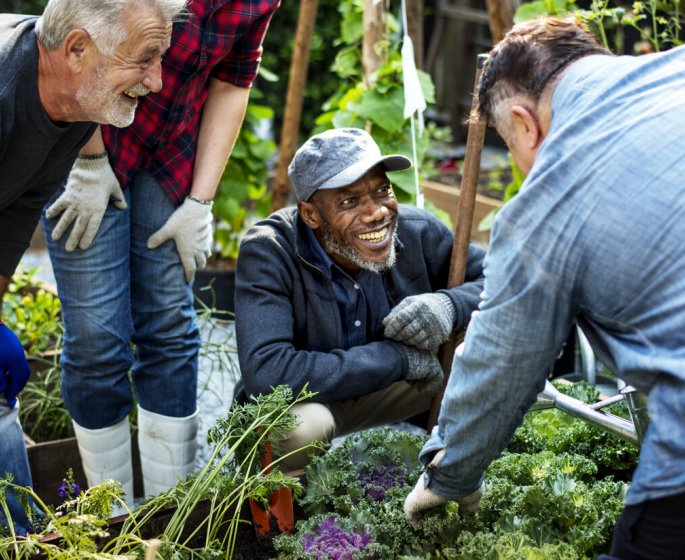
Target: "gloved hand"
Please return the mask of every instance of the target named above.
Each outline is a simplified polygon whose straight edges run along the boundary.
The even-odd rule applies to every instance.
[[[408,522],[412,527],[416,527],[417,524],[423,511],[443,504],[449,499],[441,496],[426,486],[425,476],[430,477],[430,473],[439,463],[445,453],[445,449],[441,449],[427,466],[428,475],[422,475],[419,479],[414,487],[405,500],[404,505],[404,512]],[[472,515],[476,513],[483,494],[483,484],[477,490],[466,496],[454,499],[459,505],[459,511],[460,515]]]
[[[197,268],[202,268],[211,254],[213,239],[212,222],[212,203],[204,204],[188,197],[183,203],[169,218],[164,225],[148,239],[147,248],[155,249],[167,240],[174,240],[185,271],[186,280],[190,283]]]
[[[0,393],[4,395],[10,408],[14,408],[16,401],[16,397],[26,384],[30,376],[30,370],[23,347],[14,333],[0,320]]]
[[[418,390],[422,395],[431,396],[437,392],[442,385],[444,376],[442,367],[439,360],[433,351],[416,349],[412,346],[405,346],[404,349],[407,355],[409,368],[409,372],[404,379],[410,383],[415,384]]]
[[[385,327],[384,333],[386,337],[423,349],[435,349],[448,339],[453,329],[456,316],[456,311],[451,300],[445,293],[428,293],[408,297],[401,301],[383,320]]]
[[[114,205],[121,210],[127,207],[124,195],[107,157],[92,159],[77,157],[68,178],[64,193],[46,210],[46,218],[52,219],[63,213],[52,234],[52,240],[58,240],[73,222],[72,230],[64,248],[71,253],[77,246],[82,250],[87,249],[91,244],[98,230],[111,197],[114,197]]]

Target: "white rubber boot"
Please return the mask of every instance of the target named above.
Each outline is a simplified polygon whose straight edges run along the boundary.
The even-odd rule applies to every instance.
[[[138,406],[138,442],[140,453],[145,494],[146,498],[157,495],[175,486],[179,479],[183,479],[194,470],[194,464],[197,447],[198,411],[187,417],[180,418],[165,416],[147,411]]]
[[[133,476],[130,429],[128,415],[118,423],[109,427],[98,429],[87,429],[73,422],[76,437],[84,471],[89,487],[95,486],[107,480],[111,479],[119,481],[125,493],[124,500],[129,509],[133,509],[134,494],[133,489]],[[112,512],[112,517],[129,513],[121,505],[114,505]]]

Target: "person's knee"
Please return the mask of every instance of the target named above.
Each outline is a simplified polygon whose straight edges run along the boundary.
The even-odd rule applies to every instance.
[[[275,445],[276,454],[283,458],[282,463],[284,470],[294,470],[302,468],[309,462],[309,458],[318,451],[310,445],[317,440],[327,446],[335,435],[335,420],[329,408],[323,404],[313,403],[306,403],[293,406],[292,411],[299,423],[286,439]]]
[[[84,312],[70,315],[70,319],[66,324],[66,333],[61,360],[61,366],[66,374],[79,377],[93,375],[111,375],[129,371],[133,360],[133,356],[130,346],[130,329],[124,326],[123,321],[115,319],[114,315],[110,315],[101,310],[101,312]],[[108,317],[113,318],[108,324]]]
[[[135,311],[136,325],[133,339],[139,351],[156,355],[163,353],[175,359],[195,358],[200,348],[202,341],[194,309],[190,300],[182,304],[178,303],[171,304],[158,301],[156,309],[148,309],[143,315]]]
[[[314,403],[305,403],[293,407],[292,411],[295,415],[299,423],[297,427],[293,430],[287,440],[288,446],[291,450],[295,450],[301,447],[308,445],[314,441],[320,441],[327,445],[335,434],[335,423],[334,418],[328,407],[322,404]]]

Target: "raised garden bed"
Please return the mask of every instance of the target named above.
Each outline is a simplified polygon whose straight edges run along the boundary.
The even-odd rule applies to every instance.
[[[425,198],[432,203],[438,208],[448,213],[453,223],[456,223],[458,212],[460,191],[458,187],[437,182],[424,180],[422,185]],[[486,216],[487,216],[494,210],[499,209],[502,205],[502,200],[479,194],[477,194],[475,203],[473,221],[471,232],[471,239],[484,245],[489,242],[489,231],[479,231],[479,225]]]
[[[257,560],[268,557],[284,560],[337,558],[351,560],[371,558],[417,560],[482,560],[486,558],[506,560],[589,560],[608,550],[614,523],[620,512],[628,481],[636,462],[638,449],[608,433],[554,409],[528,414],[503,456],[488,468],[485,494],[477,515],[463,518],[452,501],[427,513],[415,529],[407,525],[402,509],[402,501],[422,472],[417,458],[423,437],[387,428],[350,436],[340,447],[314,460],[306,472],[305,494],[296,501],[296,532],[291,536],[257,538],[246,504],[247,496],[266,499],[284,483],[295,491],[299,480],[260,468],[256,450],[262,448],[265,433],[288,431],[286,390],[275,399],[251,409],[237,408],[209,435],[216,447],[211,467],[146,505],[147,510],[137,510],[132,518],[113,519],[107,532],[96,539],[101,558],[131,558],[145,550],[143,540],[159,537],[164,544],[159,558],[213,557],[214,551],[222,557]],[[583,383],[559,388],[590,403],[597,399],[597,391]],[[85,514],[87,497],[73,503]]]

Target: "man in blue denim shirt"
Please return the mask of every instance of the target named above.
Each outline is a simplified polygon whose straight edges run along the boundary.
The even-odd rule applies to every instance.
[[[302,468],[308,460],[307,452],[292,453],[315,440],[327,443],[334,437],[377,425],[401,421],[428,410],[434,393],[442,386],[443,372],[435,351],[452,331],[466,326],[481,297],[483,249],[470,246],[465,284],[446,290],[453,236],[447,227],[426,211],[398,204],[386,172],[409,168],[411,161],[400,155],[384,155],[368,133],[356,128],[328,130],[309,139],[297,152],[288,170],[299,207],[280,210],[250,229],[241,243],[236,278],[236,335],[243,384],[237,386],[236,399],[267,393],[276,385],[288,384],[296,394],[306,385],[316,393],[311,402],[301,403],[292,408],[301,423],[276,451],[283,456],[286,469]]]
[[[485,468],[502,451],[542,386],[575,320],[579,322],[601,360],[624,380],[649,395],[648,407],[651,418],[623,513],[615,531],[612,554],[621,559],[685,559],[685,251],[685,157],[685,47],[642,57],[613,57],[574,21],[547,18],[517,25],[492,52],[484,68],[479,88],[480,113],[504,138],[518,167],[528,176],[518,195],[497,215],[485,264],[485,294],[455,361],[436,429],[420,454],[432,474],[423,476],[405,502],[405,514],[415,523],[421,511],[449,500],[465,501],[467,509],[474,511]]]

